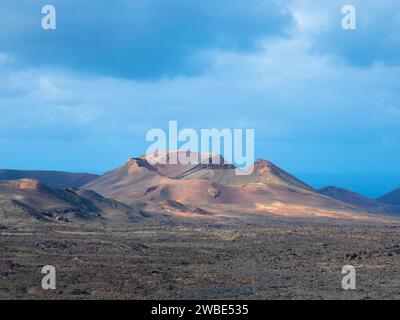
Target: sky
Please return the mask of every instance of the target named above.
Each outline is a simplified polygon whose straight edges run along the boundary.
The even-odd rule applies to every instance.
[[[69,0],[1,0],[0,8],[0,168],[61,170],[79,172],[103,173],[120,165],[130,157],[142,155],[147,150],[146,133],[153,128],[168,128],[168,121],[177,120],[180,129],[189,128],[251,128],[255,129],[255,157],[267,159],[316,187],[333,184],[352,189],[369,196],[376,196],[400,186],[400,4],[397,0],[326,0],[322,1],[300,0],[130,0],[109,1]],[[41,25],[43,5],[56,6],[57,30],[43,30]],[[344,30],[341,25],[343,16],[342,6],[352,4],[356,10],[356,30]]]

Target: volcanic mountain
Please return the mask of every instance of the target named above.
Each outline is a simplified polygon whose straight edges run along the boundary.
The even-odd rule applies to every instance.
[[[105,222],[118,223],[130,220],[137,220],[143,218],[146,214],[142,211],[131,207],[115,200],[105,198],[90,190],[67,189],[63,190],[52,189],[38,180],[30,179],[19,179],[21,180],[4,181],[0,181],[0,218],[2,221],[9,220],[32,220],[49,221],[54,220],[67,222],[74,221],[96,222],[101,223]]]
[[[380,202],[369,198],[357,193],[345,189],[331,186],[320,189],[319,191],[321,194],[358,207],[370,212],[389,214],[400,214],[400,206],[382,203],[385,201]]]
[[[181,155],[176,152],[165,152],[161,157],[157,155],[159,162],[154,161],[154,155],[145,155],[139,158],[131,158],[125,164],[86,184],[83,188],[92,190],[106,197],[113,198],[131,205],[142,205],[146,210],[158,212],[168,207],[168,212],[181,214],[183,205],[186,215],[193,214],[206,213],[217,216],[236,215],[243,213],[252,214],[270,214],[295,217],[320,217],[362,219],[366,219],[365,212],[358,207],[326,196],[311,187],[268,161],[259,159],[255,162],[253,172],[249,175],[236,175],[236,168],[218,155],[191,154],[200,161],[193,164],[168,164],[170,159]],[[164,161],[159,161],[164,157]]]
[[[43,183],[52,188],[64,189],[67,188],[78,188],[94,179],[98,177],[98,175],[83,173],[73,173],[57,171],[43,171],[37,170],[33,171],[25,170],[18,170],[0,169],[0,180],[6,180],[29,179],[34,179],[39,181]]]
[[[400,188],[397,189],[386,194],[376,199],[378,201],[382,203],[386,203],[387,204],[400,206]]]

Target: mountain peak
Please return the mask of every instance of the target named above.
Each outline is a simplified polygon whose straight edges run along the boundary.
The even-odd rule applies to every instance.
[[[157,171],[157,169],[153,166],[145,159],[141,157],[139,158],[131,158],[126,161],[124,166],[128,166],[129,167],[128,172],[129,174],[133,174],[137,172],[139,172],[146,169],[150,171]]]
[[[146,160],[152,164],[158,164],[173,165],[186,163],[189,164],[231,164],[226,161],[222,155],[215,153],[203,153],[188,151],[160,151],[143,155],[139,158]]]
[[[312,187],[303,182],[287,172],[283,170],[274,164],[266,160],[262,159],[257,159],[255,162],[255,173],[261,177],[261,181],[268,183],[275,183],[290,186],[290,185],[295,187],[311,191],[315,191]]]

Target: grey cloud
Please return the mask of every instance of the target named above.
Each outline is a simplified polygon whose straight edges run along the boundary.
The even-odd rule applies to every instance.
[[[154,79],[165,76],[187,75],[200,74],[207,66],[208,61],[199,53],[211,49],[227,49],[235,51],[250,51],[256,49],[256,40],[263,37],[284,35],[292,24],[292,18],[289,12],[280,6],[273,0],[255,0],[250,3],[243,0],[207,0],[199,1],[177,0],[122,0],[114,2],[103,0],[94,1],[84,0],[55,0],[51,1],[57,10],[57,31],[45,31],[41,29],[41,9],[47,2],[36,0],[30,1],[2,0],[0,7],[0,45],[0,51],[9,53],[21,63],[30,66],[55,65],[82,71],[121,77],[140,79]]]

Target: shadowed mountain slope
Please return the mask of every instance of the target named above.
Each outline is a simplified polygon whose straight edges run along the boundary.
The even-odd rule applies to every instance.
[[[67,188],[78,188],[87,183],[98,177],[98,175],[89,174],[85,173],[73,173],[57,171],[40,171],[18,170],[0,169],[0,180],[34,179],[38,180],[52,188],[64,189]]]
[[[386,194],[376,199],[378,201],[382,203],[386,203],[387,204],[400,206],[400,188],[397,189]]]
[[[41,182],[33,179],[19,179],[21,180],[4,181],[0,181],[0,220],[8,220],[31,219],[35,220],[50,221],[54,220],[67,222],[74,221],[99,222],[114,222],[118,223],[130,220],[139,220],[145,216],[145,212],[131,207],[116,200],[104,198],[93,191],[87,190],[65,189],[64,190],[52,189]]]
[[[349,204],[359,207],[368,211],[369,212],[373,212],[389,214],[400,214],[400,207],[385,204],[372,199],[366,197],[357,193],[345,189],[331,186],[320,189],[319,192],[322,194]]]

